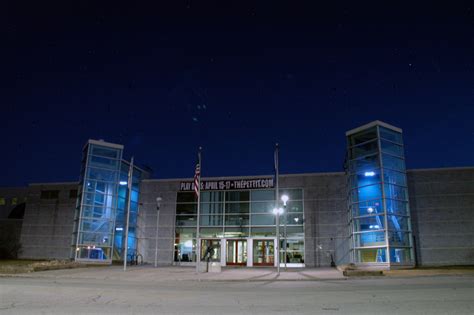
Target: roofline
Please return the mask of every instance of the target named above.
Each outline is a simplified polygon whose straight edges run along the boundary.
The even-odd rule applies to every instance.
[[[265,175],[240,176],[236,176],[204,177],[200,178],[203,180],[230,180],[245,179],[268,178],[272,178],[275,176],[267,174]],[[284,178],[285,177],[313,176],[317,176],[340,175],[344,175],[344,172],[328,172],[322,173],[307,173],[285,174],[280,174],[279,176]],[[191,177],[187,178],[180,178],[158,179],[145,179],[141,182],[154,182],[177,181],[191,181],[194,179]]]
[[[83,147],[84,150],[86,146],[90,144],[92,144],[109,147],[123,150],[124,148],[124,146],[120,144],[118,144],[107,142],[103,140],[99,140],[89,139]]]
[[[239,176],[234,176],[206,177],[202,177],[203,180],[228,180],[243,179],[266,178],[271,178],[275,175],[264,174],[266,175]],[[285,174],[280,174],[280,177],[292,177],[315,176],[322,176],[341,175],[345,175],[345,172],[319,172],[317,173],[307,173]],[[474,166],[467,166],[465,167],[449,167],[437,168],[415,169],[407,169],[407,172],[420,171],[440,171],[463,170],[474,170]],[[141,182],[155,182],[178,181],[191,181],[194,179],[191,177],[187,178],[176,178],[154,179],[145,179]]]
[[[431,168],[413,169],[407,169],[407,172],[418,171],[424,172],[425,171],[444,171],[463,170],[474,170],[474,166],[467,166],[463,167],[449,167],[435,168]]]
[[[348,136],[356,133],[361,131],[378,125],[397,132],[402,133],[403,133],[402,129],[386,123],[379,120],[376,120],[356,128],[350,130],[346,132],[346,136]]]
[[[463,166],[461,167],[451,167],[431,168],[409,169],[405,170],[408,172],[421,171],[421,172],[428,171],[442,171],[465,170],[474,170],[474,166]],[[35,183],[31,183],[26,186],[16,186],[0,187],[0,189],[24,189],[29,187],[27,186],[54,185],[70,185],[79,184],[79,180],[74,182],[55,182]],[[202,179],[207,180],[215,180],[238,179],[268,178],[272,178],[274,175],[267,175],[237,176],[232,176],[224,177],[226,176],[214,177],[202,177]],[[321,176],[340,175],[344,175],[346,172],[320,172],[318,173],[307,173],[285,174],[280,174],[280,177],[289,177],[312,176]],[[142,182],[154,182],[177,181],[191,181],[194,179],[191,177],[187,178],[179,178],[157,179],[143,179]]]
[[[31,183],[27,186],[33,186],[50,185],[74,185],[72,184],[78,185],[79,183],[79,181],[75,182],[56,182],[38,183]]]

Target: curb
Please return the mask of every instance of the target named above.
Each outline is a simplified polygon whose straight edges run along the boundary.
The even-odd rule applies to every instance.
[[[350,280],[347,278],[327,278],[325,279],[203,279],[179,280],[182,281],[205,282],[314,282],[335,281],[343,281]]]

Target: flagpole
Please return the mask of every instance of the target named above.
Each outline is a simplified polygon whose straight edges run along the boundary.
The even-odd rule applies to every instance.
[[[197,222],[196,241],[197,245],[196,248],[197,252],[196,253],[196,272],[199,272],[200,258],[201,251],[200,247],[200,232],[199,234],[200,226],[200,205],[201,183],[201,176],[202,172],[201,161],[201,153],[202,147],[199,147],[198,154],[199,173],[198,182],[198,190],[197,211]]]
[[[275,208],[277,209],[276,218],[276,229],[277,243],[275,247],[276,253],[275,258],[276,256],[277,264],[277,274],[280,275],[280,230],[279,232],[280,225],[279,216],[280,218],[279,207],[279,164],[278,166],[279,145],[280,144],[276,143],[275,154],[275,163],[276,183],[276,187]]]
[[[132,155],[128,176],[128,194],[126,212],[127,210],[126,216],[125,235],[124,256],[124,263],[123,268],[125,272],[127,267],[128,245],[128,236],[129,224],[130,214],[131,194],[132,184],[133,174],[134,162],[134,158]]]

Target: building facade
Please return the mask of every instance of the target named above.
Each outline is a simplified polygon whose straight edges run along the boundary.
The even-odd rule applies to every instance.
[[[128,254],[142,256],[144,262],[165,265],[194,265],[198,256],[203,260],[219,262],[224,266],[258,267],[265,266],[310,267],[318,267],[353,263],[361,267],[385,269],[441,265],[471,265],[474,257],[474,167],[416,170],[405,170],[402,130],[396,127],[376,121],[347,132],[346,171],[334,173],[286,174],[279,176],[279,190],[277,195],[274,175],[235,177],[202,178],[199,211],[192,178],[176,179],[150,179],[147,172],[135,166],[130,173],[130,163],[122,159],[124,146],[91,140],[84,147],[80,182],[48,184],[31,184],[26,190],[26,200],[21,229],[22,258],[59,258],[108,263],[123,259],[124,245],[128,243]],[[289,198],[282,214],[274,214],[275,204],[283,194]],[[128,242],[124,241],[128,208],[129,214]],[[276,215],[280,215],[279,237],[277,236]]]

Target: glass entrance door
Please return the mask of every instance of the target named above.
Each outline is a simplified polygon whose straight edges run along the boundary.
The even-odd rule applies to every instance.
[[[226,264],[229,265],[242,265],[242,266],[247,264],[247,241],[245,240],[227,240],[226,249]]]
[[[274,240],[253,240],[253,266],[274,266]]]

